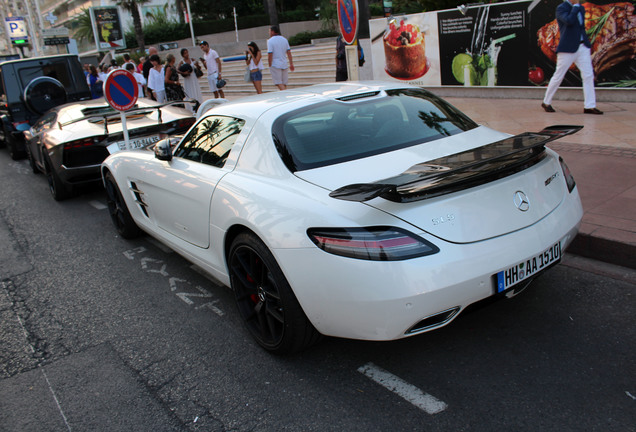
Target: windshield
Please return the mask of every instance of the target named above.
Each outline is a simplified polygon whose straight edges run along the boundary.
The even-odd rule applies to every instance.
[[[283,161],[292,172],[316,168],[375,155],[443,138],[477,127],[477,124],[446,102],[423,89],[402,89],[387,91],[385,96],[380,96],[356,99],[346,102],[338,100],[324,102],[294,111],[278,118],[273,126],[273,138]]]

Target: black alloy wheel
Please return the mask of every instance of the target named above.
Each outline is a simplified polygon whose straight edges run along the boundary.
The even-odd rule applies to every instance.
[[[321,336],[308,320],[281,270],[270,251],[257,237],[249,233],[241,233],[234,241],[230,250],[229,263],[231,282],[239,312],[246,326],[259,345],[274,354],[288,354],[300,351],[317,342]]]
[[[9,154],[13,160],[18,160],[23,159],[26,155],[26,151],[21,149],[20,148],[20,144],[16,138],[10,133],[6,137],[6,144]]]
[[[113,176],[109,171],[105,176],[105,186],[107,194],[107,204],[111,219],[116,228],[118,233],[125,239],[132,239],[137,237],[141,234],[141,230],[134,221],[129,211]]]

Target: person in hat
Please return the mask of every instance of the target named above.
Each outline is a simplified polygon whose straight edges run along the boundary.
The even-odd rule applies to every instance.
[[[217,80],[221,78],[221,71],[222,67],[220,58],[218,54],[215,50],[211,49],[207,41],[201,41],[199,45],[205,56],[201,59],[207,71],[207,77],[210,88],[214,93],[215,98],[224,98],[224,93],[222,89],[217,88]]]

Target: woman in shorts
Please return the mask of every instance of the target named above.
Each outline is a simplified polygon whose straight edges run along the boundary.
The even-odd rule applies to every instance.
[[[250,77],[253,84],[258,94],[263,93],[262,88],[262,71],[264,68],[262,61],[262,55],[261,51],[256,43],[252,41],[248,43],[248,49],[246,52],[246,63],[250,70]]]

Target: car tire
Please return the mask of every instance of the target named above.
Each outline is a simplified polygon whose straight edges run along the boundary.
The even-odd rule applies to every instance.
[[[275,259],[264,243],[253,234],[245,232],[238,235],[232,243],[228,258],[231,286],[234,292],[239,313],[247,328],[258,344],[268,351],[275,354],[290,354],[303,350],[319,341],[321,336],[309,321]]]
[[[42,76],[31,80],[24,90],[23,97],[28,109],[34,113],[39,115],[43,114],[50,109],[63,104],[67,102],[67,95],[66,90],[62,84],[56,79],[46,76]]]
[[[141,234],[141,230],[134,221],[129,211],[122,195],[112,174],[110,172],[105,175],[105,185],[107,196],[107,204],[111,218],[120,236],[126,239],[132,239],[137,237]]]
[[[40,169],[38,168],[36,164],[33,156],[30,150],[28,145],[27,144],[26,151],[29,162],[30,167],[33,173],[37,174],[41,173]]]
[[[64,184],[57,173],[53,168],[53,166],[49,158],[45,154],[44,159],[45,172],[49,186],[49,189],[53,197],[56,201],[60,201],[64,200],[68,198],[72,195],[72,189]]]
[[[26,155],[26,150],[19,150],[19,144],[10,132],[6,137],[6,144],[9,154],[13,160],[18,160],[23,159]]]

